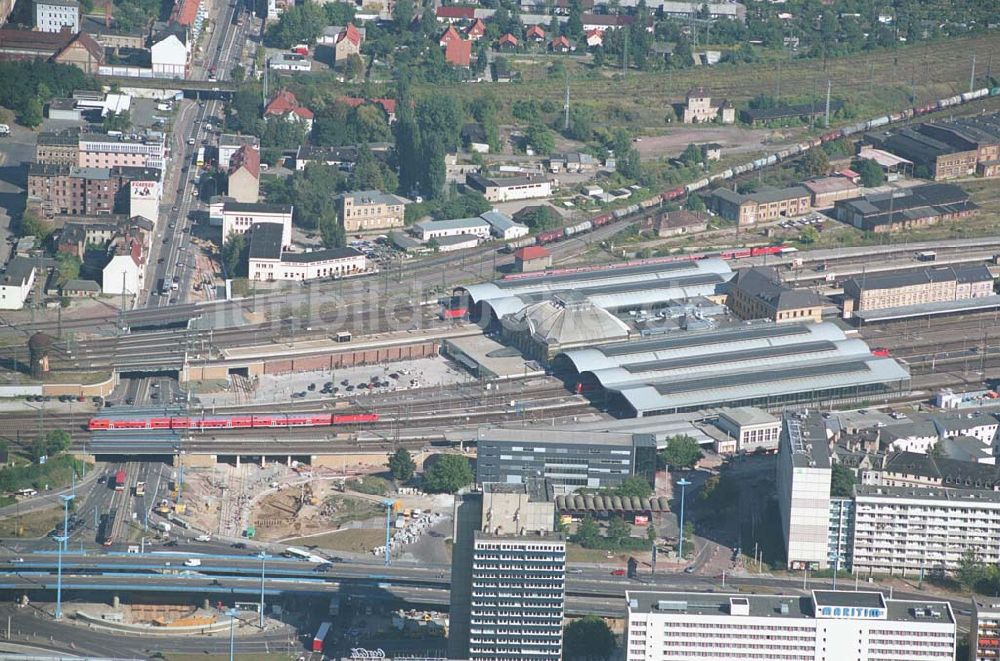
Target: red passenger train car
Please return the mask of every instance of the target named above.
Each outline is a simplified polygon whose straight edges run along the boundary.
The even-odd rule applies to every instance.
[[[339,425],[370,424],[379,421],[379,415],[374,413],[348,414],[302,413],[300,414],[274,414],[195,417],[175,416],[166,417],[92,418],[88,424],[88,431],[163,430],[201,430],[224,429],[309,427]]]

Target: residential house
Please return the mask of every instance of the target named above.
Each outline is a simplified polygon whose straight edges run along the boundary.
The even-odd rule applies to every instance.
[[[343,103],[353,108],[356,108],[367,103],[378,105],[386,114],[388,123],[391,124],[396,121],[396,100],[391,98],[374,98],[370,99],[353,97],[341,97],[337,99],[337,103]]]
[[[519,47],[519,40],[512,33],[503,34],[498,41],[497,46],[498,50],[505,51],[516,51]]]
[[[81,279],[69,279],[62,287],[60,293],[62,296],[73,297],[94,297],[100,295],[102,290],[100,285],[96,281]]]
[[[567,53],[575,49],[567,37],[560,35],[550,42],[548,47],[550,51],[558,53]]]
[[[449,26],[442,34],[439,39],[439,46],[446,47],[451,41],[462,41],[463,39],[461,35],[454,26]]]
[[[635,15],[612,14],[600,14],[584,13],[581,18],[584,31],[597,30],[605,31],[610,29],[629,28],[637,19]],[[653,32],[653,21],[651,17],[647,16],[642,19],[647,32]]]
[[[7,310],[18,310],[22,309],[35,283],[35,260],[23,257],[14,257],[7,264],[4,270],[0,275],[0,309]]]
[[[686,94],[683,116],[683,123],[698,123],[711,122],[717,119],[724,124],[731,124],[735,122],[735,108],[729,101],[723,101],[717,106],[713,105],[711,96],[708,90],[702,86],[691,90]]]
[[[52,61],[58,64],[63,64],[75,66],[85,72],[91,74],[97,74],[100,68],[105,62],[105,52],[103,47],[87,34],[81,32],[75,36],[58,52],[52,57]]]
[[[78,0],[34,0],[33,4],[34,10],[34,25],[36,30],[43,32],[60,32],[67,31],[75,34],[80,31],[80,8]]]
[[[253,147],[245,145],[235,152],[229,161],[228,178],[228,196],[238,202],[243,203],[259,203],[260,159],[260,152]]]
[[[361,48],[364,38],[361,33],[353,24],[349,23],[337,37],[334,48],[335,63],[340,64],[344,62],[352,55],[356,55],[360,56]]]
[[[483,20],[477,17],[470,26],[465,31],[466,37],[472,41],[477,41],[486,35],[486,26]]]
[[[264,118],[279,117],[291,122],[301,122],[305,124],[307,131],[311,130],[315,114],[307,108],[299,104],[298,100],[292,92],[286,89],[281,89],[273,96],[264,109]]]
[[[449,64],[453,66],[468,68],[471,64],[472,46],[472,41],[459,39],[457,40],[451,39],[445,45],[445,61]]]
[[[365,255],[353,248],[337,248],[292,252],[286,249],[283,240],[284,229],[282,223],[255,223],[251,228],[248,258],[248,274],[251,281],[310,280],[321,278],[341,278],[367,272],[367,261]]]
[[[245,234],[250,231],[253,226],[259,223],[268,223],[277,224],[282,227],[281,244],[282,248],[291,246],[292,240],[292,219],[294,209],[292,205],[260,203],[240,203],[227,198],[223,204],[222,239],[224,243],[231,234]]]
[[[591,49],[603,46],[603,29],[592,29],[585,31],[586,46]]]
[[[223,134],[219,136],[218,145],[218,162],[228,164],[235,153],[244,145],[250,146],[258,150],[260,149],[260,142],[258,137],[252,135],[230,134]]]
[[[295,163],[295,169],[302,172],[309,163],[321,163],[332,166],[344,171],[352,170],[357,160],[358,149],[352,146],[340,147],[316,147],[309,145],[302,145],[297,148]]]
[[[102,294],[135,296],[141,291],[144,275],[142,246],[137,240],[123,240],[113,247],[112,257],[102,271]]]
[[[445,6],[439,6],[435,11],[435,15],[438,20],[452,24],[465,21],[473,21],[475,18],[475,7]]]
[[[412,201],[402,197],[374,190],[349,192],[340,195],[340,219],[346,233],[352,233],[370,231],[378,231],[404,226],[405,206]]]
[[[755,267],[737,271],[736,276],[729,282],[727,306],[740,318],[745,320],[766,319],[779,323],[808,321],[819,323],[822,319],[822,301],[818,294],[811,290],[790,288],[783,284],[777,271],[771,267]]]
[[[536,43],[544,43],[546,39],[546,34],[543,28],[537,25],[533,25],[528,28],[525,34],[525,39],[530,42]]]
[[[186,31],[175,27],[160,33],[152,37],[150,42],[151,64],[153,76],[164,78],[183,79],[187,77],[191,53],[191,45]]]

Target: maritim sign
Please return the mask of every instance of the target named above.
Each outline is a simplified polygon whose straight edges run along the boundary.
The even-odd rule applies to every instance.
[[[822,606],[817,609],[817,618],[842,619],[886,619],[886,610],[882,608],[841,606]]]

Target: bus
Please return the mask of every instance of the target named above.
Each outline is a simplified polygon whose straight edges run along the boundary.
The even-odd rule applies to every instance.
[[[124,491],[126,482],[126,474],[124,470],[119,470],[115,473],[114,482],[114,491]]]
[[[332,622],[323,622],[319,627],[313,639],[311,650],[314,652],[322,652],[323,650],[326,638],[332,626]]]
[[[205,162],[205,148],[201,146],[198,150],[195,163],[199,167],[203,167]]]

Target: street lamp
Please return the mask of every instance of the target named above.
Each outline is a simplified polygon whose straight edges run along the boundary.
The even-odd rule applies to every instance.
[[[260,598],[259,621],[259,625],[263,630],[264,626],[264,606],[265,608],[264,600],[265,578],[265,565],[267,557],[268,557],[265,551],[261,551],[258,557],[261,559],[261,587]]]
[[[64,549],[68,544],[69,535],[68,524],[68,508],[69,504],[75,497],[73,494],[60,496],[64,504],[64,523],[63,534],[55,538],[58,545],[57,593],[57,601],[55,613],[55,619],[59,621],[62,617],[61,599],[62,593],[62,557]]]
[[[679,522],[679,535],[678,554],[682,561],[683,559],[684,527],[685,493],[687,485],[688,487],[692,483],[684,478],[681,478],[676,484],[681,487],[681,502]]]
[[[234,661],[235,637],[234,639],[236,615],[240,612],[235,608],[231,608],[226,612],[230,617],[230,653],[229,657],[230,661]]]

